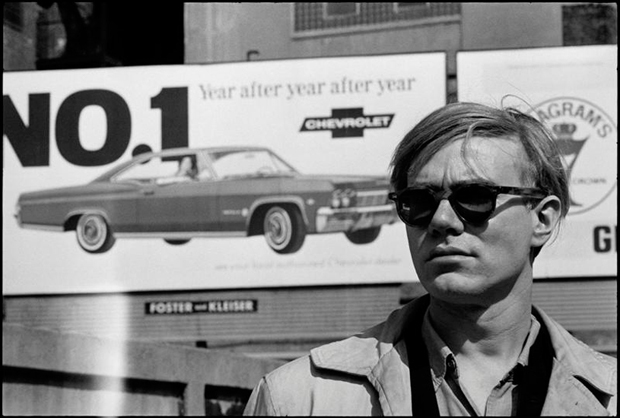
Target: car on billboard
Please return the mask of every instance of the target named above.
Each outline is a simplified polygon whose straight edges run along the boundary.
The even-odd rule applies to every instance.
[[[303,175],[266,147],[244,147],[180,148],[140,154],[108,171],[92,181],[84,185],[24,193],[19,196],[15,216],[20,227],[60,231],[76,231],[77,240],[82,249],[90,253],[104,253],[112,247],[116,238],[131,237],[162,238],[171,245],[184,244],[196,237],[215,237],[264,235],[269,248],[280,254],[294,253],[300,249],[307,235],[343,232],[352,243],[363,244],[374,242],[382,226],[397,221],[394,207],[387,199],[389,184],[387,178],[378,176],[328,175]]]

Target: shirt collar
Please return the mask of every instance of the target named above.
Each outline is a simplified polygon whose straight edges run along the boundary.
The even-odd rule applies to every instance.
[[[517,360],[517,364],[520,364],[524,366],[528,365],[530,351],[539,333],[541,326],[535,317],[531,314],[531,323],[529,332],[521,352]]]
[[[441,385],[448,372],[454,373],[454,377],[458,378],[458,369],[455,356],[450,349],[436,332],[430,320],[428,309],[424,315],[422,326],[422,336],[426,346],[429,358],[429,363],[435,390]],[[541,325],[532,314],[531,317],[530,329],[527,337],[520,354],[517,360],[517,364],[524,366],[528,365],[529,356],[530,350],[538,335]]]

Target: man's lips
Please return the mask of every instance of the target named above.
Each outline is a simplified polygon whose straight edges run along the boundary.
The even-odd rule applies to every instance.
[[[463,250],[455,247],[447,246],[449,247],[436,247],[431,251],[427,260],[432,260],[436,258],[442,257],[457,256],[472,256],[469,252]]]

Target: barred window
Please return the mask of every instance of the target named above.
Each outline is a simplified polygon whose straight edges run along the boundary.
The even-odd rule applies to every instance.
[[[324,3],[325,17],[329,18],[332,17],[342,17],[346,16],[355,15],[359,13],[359,3]]]
[[[294,3],[294,32],[300,34],[305,32],[366,27],[374,25],[404,22],[415,22],[421,20],[440,17],[460,17],[461,11],[461,3],[392,3],[382,2],[380,3]]]
[[[406,12],[407,10],[411,10],[424,11],[430,9],[431,3],[419,2],[410,2],[408,3],[394,3],[394,8],[396,12]]]
[[[591,4],[581,4],[562,6],[563,34],[563,45],[568,46],[608,44],[617,44],[617,9],[615,5],[590,3]]]
[[[3,24],[17,31],[22,31],[24,24],[24,14],[21,2],[8,2],[3,4],[3,8],[4,6]]]

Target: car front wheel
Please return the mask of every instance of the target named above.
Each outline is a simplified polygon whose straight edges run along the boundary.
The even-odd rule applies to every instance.
[[[76,230],[77,240],[82,249],[90,253],[102,253],[108,251],[116,241],[109,226],[102,216],[94,214],[85,214],[79,218]]]
[[[263,225],[265,238],[270,248],[276,252],[282,254],[286,254],[293,253],[299,250],[303,244],[306,235],[305,224],[301,214],[297,208],[286,208],[279,206],[273,206],[267,212],[265,216]]]
[[[346,237],[354,244],[367,244],[375,241],[378,236],[380,232],[381,228],[380,226],[376,227],[368,228],[354,231],[349,231],[345,232]]]

